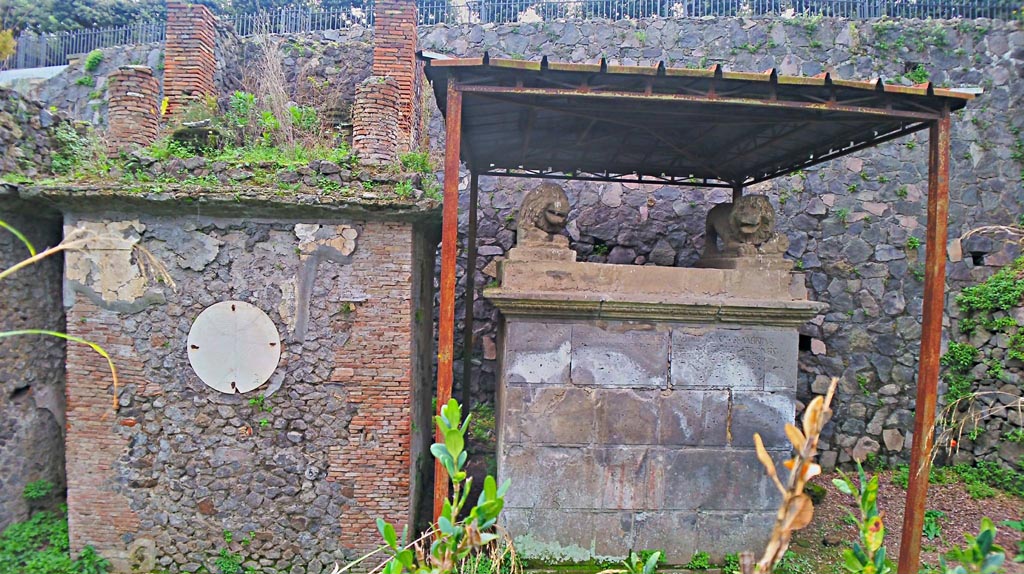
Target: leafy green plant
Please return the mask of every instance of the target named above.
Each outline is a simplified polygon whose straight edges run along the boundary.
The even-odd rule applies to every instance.
[[[886,556],[884,544],[885,529],[877,506],[878,474],[868,479],[861,464],[857,462],[858,483],[840,471],[840,477],[831,481],[839,491],[856,499],[861,516],[853,516],[857,521],[859,533],[859,541],[843,552],[844,566],[849,572],[867,574],[887,574],[893,570],[893,564]]]
[[[914,236],[909,236],[906,241],[906,248],[909,250],[915,250],[919,248],[922,244],[921,240]]]
[[[90,75],[83,75],[76,80],[75,84],[79,86],[90,87],[95,84],[95,79]]]
[[[61,513],[45,512],[36,512],[27,521],[11,524],[0,535],[0,572],[27,574],[105,574],[109,568],[109,562],[97,554],[92,547],[84,547],[76,560],[70,558],[67,519],[62,509]]]
[[[739,574],[740,570],[740,566],[738,554],[734,553],[724,555],[722,569],[723,574]]]
[[[961,311],[967,313],[1004,311],[1021,304],[1024,293],[1024,255],[1008,266],[1002,269],[981,284],[964,288],[956,298],[956,302]]]
[[[930,76],[928,70],[923,65],[919,64],[912,71],[906,74],[906,77],[915,84],[927,83]]]
[[[256,108],[256,99],[255,95],[247,92],[239,91],[235,91],[228,100],[228,111],[226,115],[227,122],[236,127],[245,127],[249,124]]]
[[[965,534],[967,545],[962,548],[955,548],[951,550],[944,556],[940,556],[940,567],[948,574],[995,574],[1000,571],[1002,565],[1005,560],[1005,554],[1000,546],[995,545],[996,529],[990,518],[982,518],[979,534],[975,536]],[[946,562],[947,558],[952,561],[959,562],[959,566],[953,567]]]
[[[464,449],[466,435],[472,416],[463,419],[460,405],[452,398],[441,410],[435,421],[439,434],[444,440],[432,445],[430,451],[445,470],[451,485],[451,497],[445,500],[439,517],[427,534],[415,541],[408,541],[408,525],[398,537],[395,528],[383,519],[377,519],[378,529],[386,545],[385,550],[391,557],[382,567],[381,574],[401,574],[405,572],[421,574],[435,574],[439,572],[449,572],[472,552],[500,538],[492,531],[504,505],[504,496],[510,486],[508,480],[499,487],[493,476],[487,475],[477,503],[462,519],[458,518],[466,504],[472,483],[465,470],[468,454]],[[422,546],[428,537],[434,537],[428,548]],[[357,563],[377,552],[362,557]]]
[[[956,372],[965,372],[971,369],[976,362],[979,352],[977,348],[967,343],[954,342],[950,342],[947,352],[940,358],[940,363],[945,366]]]
[[[847,208],[840,208],[835,211],[835,216],[838,221],[845,224],[848,220],[851,211]]]
[[[1013,430],[1002,436],[1001,440],[1017,443],[1024,443],[1024,428],[1018,428]]]
[[[272,412],[272,407],[266,403],[266,396],[262,394],[257,396],[249,399],[249,405],[255,408],[259,412]],[[230,533],[226,531],[226,534],[229,535]]]
[[[88,53],[85,58],[83,67],[85,71],[91,73],[95,72],[103,61],[104,55],[102,51],[97,49]]]
[[[923,533],[929,540],[933,540],[936,538],[941,536],[942,530],[939,520],[945,517],[945,513],[937,510],[926,510],[924,516],[923,529]]]
[[[399,183],[395,186],[394,191],[397,196],[401,198],[411,198],[414,192],[414,188],[411,182],[407,181],[404,181]]]
[[[243,557],[238,554],[230,552],[227,548],[222,548],[217,557],[213,560],[214,565],[218,568],[221,574],[242,574],[243,570]]]
[[[705,570],[711,567],[710,556],[707,552],[697,550],[685,566],[685,568],[693,570]]]
[[[1007,520],[1002,522],[1001,524],[1023,534],[1024,534],[1024,519],[1020,520]],[[1017,547],[1016,554],[1013,560],[1018,563],[1024,563],[1024,535],[1017,542]]]
[[[28,483],[23,490],[23,498],[29,501],[34,501],[43,499],[47,497],[53,492],[55,485],[51,482],[47,480],[39,480]]]
[[[288,110],[293,126],[304,132],[313,132],[321,127],[319,117],[316,109],[311,106],[305,106],[289,105]]]
[[[434,167],[430,157],[429,152],[424,151],[422,152],[409,152],[400,155],[399,160],[402,167],[406,170],[422,174],[433,173]]]

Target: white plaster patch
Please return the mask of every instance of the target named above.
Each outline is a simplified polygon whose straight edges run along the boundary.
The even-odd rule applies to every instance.
[[[506,370],[506,376],[509,381],[522,381],[532,383],[558,383],[566,381],[569,363],[571,344],[567,341],[556,350],[549,352],[521,352],[513,355]]]
[[[358,232],[355,228],[347,225],[325,226],[317,224],[305,224],[301,223],[295,225],[295,234],[299,241],[299,248],[302,259],[315,252],[318,247],[323,246],[332,248],[345,256],[350,255],[355,251]]]
[[[289,332],[294,332],[296,315],[296,303],[298,291],[297,281],[295,276],[287,280],[283,281],[279,284],[281,292],[281,301],[278,306],[278,313],[282,320],[285,324]]]
[[[65,251],[65,279],[90,289],[99,295],[102,300],[108,302],[133,302],[145,294],[148,283],[133,259],[132,246],[138,243],[141,232],[145,230],[145,225],[136,220],[99,222],[82,221],[74,226],[64,226],[65,237],[76,233],[80,236],[91,236],[96,238],[88,242],[85,249]]]
[[[280,337],[276,327],[271,319],[260,309],[244,301],[223,301],[207,308],[197,317],[190,330],[187,341],[187,351],[192,368],[205,384],[223,393],[243,393],[256,389],[265,383],[278,367],[281,351]]]

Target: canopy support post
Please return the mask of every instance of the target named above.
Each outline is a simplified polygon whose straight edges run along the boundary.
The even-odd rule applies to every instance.
[[[737,203],[740,198],[743,194],[744,187],[742,183],[734,183],[732,187],[732,202],[733,204]]]
[[[897,574],[917,574],[920,560],[922,530],[923,526],[934,436],[944,300],[946,248],[947,234],[950,154],[950,110],[947,103],[939,120],[931,124],[929,135],[929,166],[926,243],[926,265],[922,328],[913,441],[910,463],[909,481],[905,509]]]
[[[449,78],[447,90],[446,141],[444,165],[442,238],[441,243],[440,302],[438,332],[437,415],[451,398],[453,371],[454,322],[459,188],[462,111],[462,94],[456,87],[455,78]],[[440,462],[435,460],[433,514],[435,523],[440,515],[449,491],[447,474]],[[435,441],[444,443],[444,437],[437,430]]]
[[[469,219],[467,232],[464,310],[463,359],[463,372],[461,394],[461,401],[463,409],[468,412],[471,408],[471,389],[472,355],[475,347],[474,332],[475,277],[477,253],[477,239],[478,213],[477,209],[479,173],[471,169],[470,178]]]

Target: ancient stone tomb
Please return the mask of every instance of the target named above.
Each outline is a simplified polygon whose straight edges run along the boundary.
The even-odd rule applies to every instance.
[[[768,536],[779,500],[776,490],[755,458],[752,435],[760,432],[767,448],[781,459],[790,449],[782,427],[794,418],[799,326],[825,307],[807,300],[802,276],[789,271],[774,229],[774,214],[752,198],[741,203],[755,205],[753,219],[745,209],[718,208],[708,217],[725,246],[710,246],[703,264],[718,267],[697,269],[579,263],[558,231],[568,211],[566,197],[555,184],[546,184],[526,197],[519,222],[519,242],[499,268],[500,286],[484,292],[503,313],[499,399],[499,475],[515,484],[507,499],[506,521],[522,556],[555,561],[578,561],[622,556],[632,549],[664,549],[670,563],[686,563],[697,549],[720,559],[727,553],[759,548]]]

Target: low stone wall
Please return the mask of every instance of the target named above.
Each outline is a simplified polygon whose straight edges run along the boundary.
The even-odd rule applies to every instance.
[[[415,521],[430,414],[412,405],[428,403],[430,339],[416,326],[433,295],[412,255],[434,240],[417,221],[429,220],[429,212],[407,212],[404,221],[393,220],[384,208],[373,218],[313,207],[256,204],[224,204],[217,209],[194,202],[167,209],[172,196],[153,196],[150,209],[113,213],[110,201],[81,200],[73,193],[50,195],[64,199],[66,229],[80,228],[121,237],[150,251],[166,267],[172,282],[147,283],[125,248],[67,255],[65,278],[68,333],[102,343],[116,360],[120,379],[117,408],[106,361],[85,347],[68,353],[68,502],[71,537],[75,551],[88,544],[114,561],[118,570],[193,572],[202,567],[214,570],[213,561],[222,551],[238,556],[245,564],[287,572],[317,574],[376,545],[376,517],[402,524]],[[222,394],[205,385],[189,366],[186,337],[196,316],[211,304],[228,299],[251,302],[270,316],[282,337],[281,365],[266,385],[246,394]]]
[[[53,112],[37,102],[23,97],[14,91],[0,88],[0,155],[0,174],[19,174],[29,177],[50,173],[52,158],[59,146],[54,137],[54,131],[58,125],[66,121],[61,114]]]

